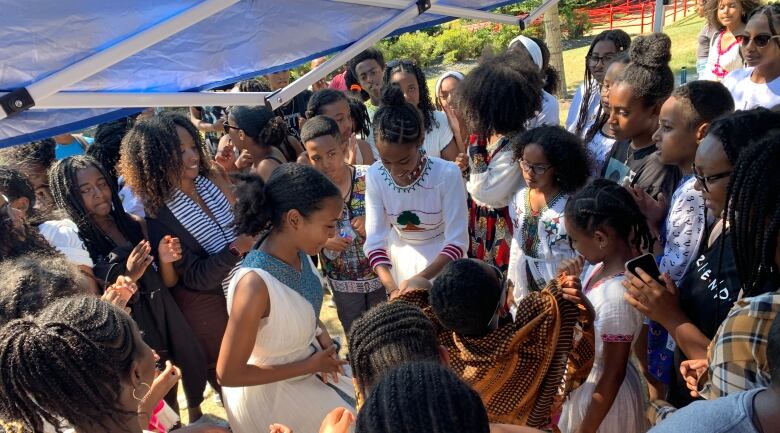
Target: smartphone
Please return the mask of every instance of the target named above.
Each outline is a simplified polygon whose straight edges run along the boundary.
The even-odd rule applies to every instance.
[[[656,263],[655,258],[652,254],[648,253],[631,260],[625,263],[625,268],[630,272],[639,278],[639,276],[636,270],[637,268],[641,269],[661,284],[664,284],[661,278],[661,273]]]

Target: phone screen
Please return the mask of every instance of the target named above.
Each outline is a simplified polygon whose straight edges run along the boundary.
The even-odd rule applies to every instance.
[[[660,283],[663,284],[661,280],[661,274],[653,255],[648,253],[629,261],[625,264],[627,270],[639,278],[636,268],[640,268],[654,279]]]

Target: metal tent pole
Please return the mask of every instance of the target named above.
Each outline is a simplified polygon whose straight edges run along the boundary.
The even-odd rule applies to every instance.
[[[48,97],[30,109],[67,109],[90,108],[131,108],[204,106],[263,105],[270,92],[178,92],[154,93],[103,92],[58,92]],[[7,93],[0,93],[0,98]]]

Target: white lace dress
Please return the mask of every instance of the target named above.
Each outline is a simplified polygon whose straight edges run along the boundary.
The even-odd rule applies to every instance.
[[[275,423],[285,424],[297,432],[318,432],[324,416],[336,407],[346,407],[353,411],[354,392],[350,378],[341,376],[338,384],[326,385],[316,375],[308,375],[268,384],[242,387],[223,387],[223,402],[233,433],[267,432],[270,424]],[[230,310],[237,283],[249,272],[256,272],[267,285],[271,307],[269,316],[261,320],[253,350],[247,363],[255,365],[281,365],[308,359],[319,347],[316,337],[317,320],[312,311],[312,305],[301,295],[287,286],[266,270],[255,268],[241,268],[236,272],[229,285],[227,303]]]

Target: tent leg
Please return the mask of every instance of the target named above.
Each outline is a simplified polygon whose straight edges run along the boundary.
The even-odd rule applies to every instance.
[[[195,6],[148,29],[142,31],[110,47],[30,85],[25,89],[32,101],[22,102],[22,109],[18,108],[20,99],[0,101],[0,120],[19,112],[40,101],[51,95],[60,91],[135,54],[140,51],[169,37],[225,9],[238,2],[240,0],[206,0]],[[11,104],[16,110],[6,110],[6,103]]]
[[[407,8],[393,18],[355,42],[346,49],[285,87],[271,94],[266,100],[266,104],[270,109],[274,110],[284,105],[310,86],[346,63],[358,54],[419,15],[418,5],[416,1],[407,4]]]

